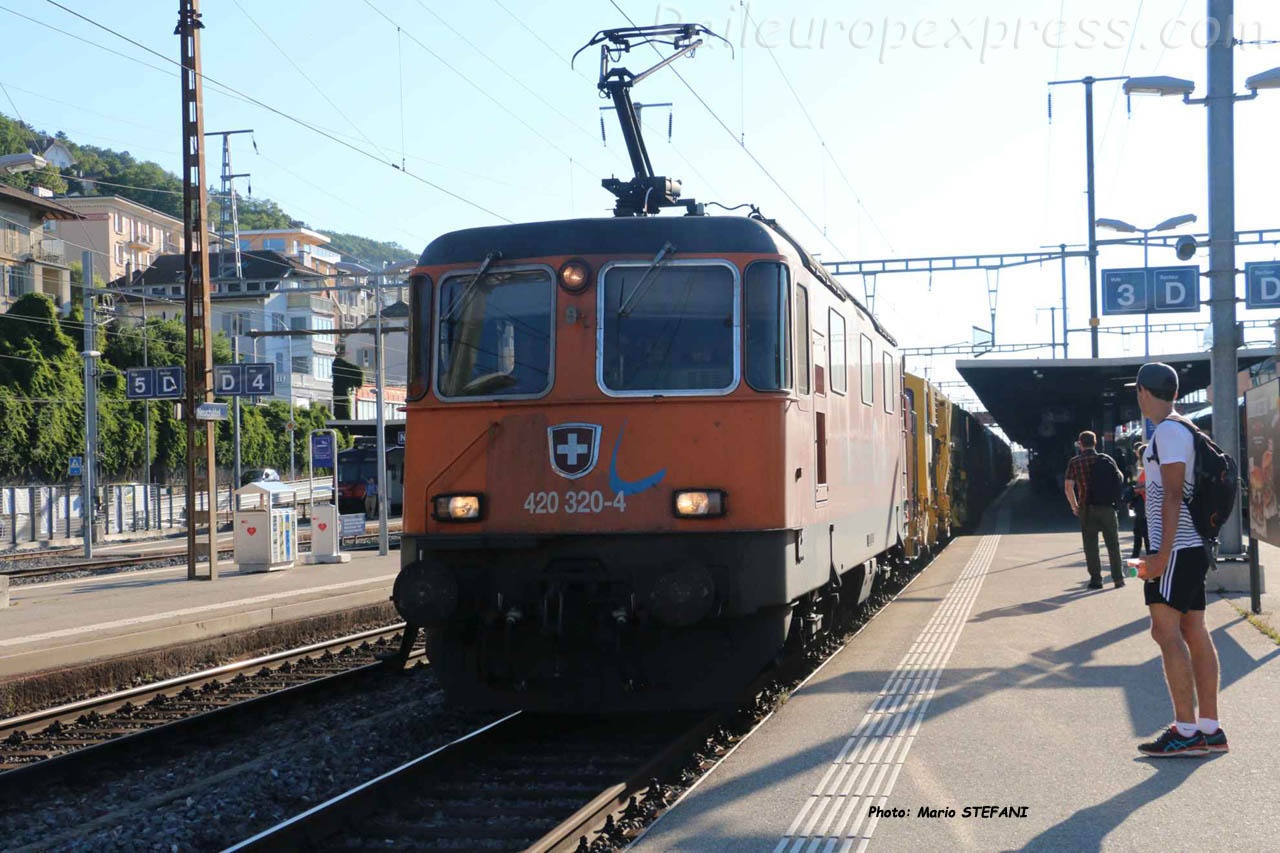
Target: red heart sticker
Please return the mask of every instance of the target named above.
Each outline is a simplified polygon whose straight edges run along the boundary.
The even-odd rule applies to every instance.
[[[247,530],[248,535],[253,536],[256,532],[256,527],[248,527]]]
[[[319,522],[318,525],[319,530],[323,532],[327,529],[327,524],[323,522]]]

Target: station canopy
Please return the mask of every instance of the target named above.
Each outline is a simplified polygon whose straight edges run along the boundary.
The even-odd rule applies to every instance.
[[[1100,432],[1140,418],[1134,389],[1125,385],[1134,381],[1138,370],[1147,361],[1163,361],[1174,367],[1180,374],[1180,397],[1205,389],[1210,383],[1210,360],[1208,352],[1097,359],[959,360],[955,366],[995,421],[1012,441],[1031,449],[1069,445],[1080,431],[1088,429]],[[1271,349],[1240,350],[1239,369],[1244,370],[1274,355]]]

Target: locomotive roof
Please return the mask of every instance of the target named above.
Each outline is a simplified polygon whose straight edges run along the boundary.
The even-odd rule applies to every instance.
[[[775,221],[745,216],[655,216],[651,217],[600,217],[500,225],[465,229],[444,234],[429,243],[418,261],[422,267],[481,262],[491,251],[500,251],[504,259],[593,254],[629,254],[656,255],[668,241],[681,253],[718,254],[775,254],[798,258],[809,271],[842,299],[855,303],[884,337],[896,345],[894,338],[865,307]]]
[[[679,253],[736,253],[791,254],[789,246],[760,221],[741,216],[656,216],[588,218],[513,224],[465,229],[441,235],[427,246],[420,259],[422,265],[441,265],[482,261],[489,252],[499,250],[506,259],[560,255],[611,254],[623,253],[656,254],[666,241],[671,241]]]

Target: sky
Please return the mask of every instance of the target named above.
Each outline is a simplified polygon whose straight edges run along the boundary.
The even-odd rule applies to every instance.
[[[861,0],[857,2],[693,2],[689,0],[475,0],[464,5],[425,0],[204,0],[205,129],[253,128],[257,151],[241,136],[232,145],[236,172],[251,172],[253,196],[271,198],[310,225],[396,241],[416,252],[441,233],[468,226],[608,214],[613,199],[598,184],[608,175],[630,176],[624,146],[611,113],[602,142],[597,49],[568,60],[597,30],[635,23],[705,22],[733,45],[710,44],[675,65],[693,92],[666,68],[636,86],[636,101],[673,104],[645,112],[648,146],[658,172],[683,179],[685,196],[732,205],[749,201],[780,221],[824,260],[900,258],[981,252],[1022,252],[1086,239],[1083,87],[1054,86],[1052,123],[1047,111],[1048,81],[1092,76],[1169,74],[1205,83],[1205,0]],[[125,150],[178,172],[180,139],[174,1],[58,0],[0,0],[0,111],[86,143]],[[1148,226],[1176,214],[1195,213],[1207,228],[1205,110],[1170,99],[1124,97],[1117,82],[1096,86],[1097,214]],[[990,327],[986,273],[879,276],[874,309],[905,347],[970,341],[973,326]],[[1280,90],[1236,106],[1237,227],[1280,228],[1280,178],[1272,154],[1280,125]],[[1056,264],[1003,271],[997,283],[997,338],[1000,343],[1049,342],[1051,307],[1061,305],[1060,268]],[[1280,40],[1280,3],[1236,0],[1236,33],[1243,41]],[[1089,299],[1087,267],[1082,258],[1067,269],[1070,327],[1087,327]],[[1252,74],[1280,65],[1280,45],[1249,45],[1236,50],[1237,89]],[[1198,334],[1153,334],[1153,353],[1202,349]],[[1102,336],[1102,355],[1143,354],[1142,334]],[[1141,266],[1141,249],[1103,248],[1100,268]],[[950,358],[916,359],[909,366],[942,381],[957,378]],[[1277,258],[1275,247],[1241,247],[1237,263]],[[159,57],[67,12],[69,8],[155,51]],[[622,61],[635,72],[657,60],[642,50]],[[1071,335],[1071,356],[1088,355],[1088,334]],[[1177,264],[1171,250],[1153,250],[1152,264]],[[1241,319],[1269,319],[1277,314],[1240,308]],[[861,278],[845,278],[855,295],[865,292]],[[1109,318],[1102,327],[1134,324],[1133,318]],[[207,155],[211,176],[220,162],[215,149]]]

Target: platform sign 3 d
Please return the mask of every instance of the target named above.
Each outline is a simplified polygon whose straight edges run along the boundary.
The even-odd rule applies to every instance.
[[[1245,264],[1246,282],[1246,307],[1251,309],[1256,308],[1280,308],[1280,262],[1266,262]]]
[[[1136,269],[1102,270],[1103,306],[1103,313],[1107,315],[1134,314],[1146,313],[1148,309],[1148,282],[1147,269]]]
[[[1200,270],[1198,266],[1176,266],[1169,267],[1102,270],[1103,313],[1108,315],[1159,313],[1196,312],[1200,311],[1199,288]]]
[[[1149,290],[1152,297],[1151,313],[1197,312],[1201,309],[1199,288],[1200,270],[1198,265],[1152,268]]]

